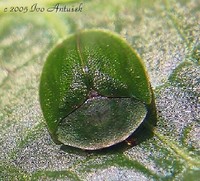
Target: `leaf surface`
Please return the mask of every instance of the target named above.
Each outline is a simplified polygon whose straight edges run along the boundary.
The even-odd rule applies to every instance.
[[[160,1],[130,1],[126,0],[118,1],[100,1],[84,1],[83,13],[77,13],[33,14],[1,14],[0,41],[0,142],[0,179],[5,180],[38,180],[42,179],[51,180],[177,180],[198,180],[200,171],[199,122],[200,118],[199,107],[199,26],[199,1],[195,0],[168,1],[164,3]],[[47,54],[57,42],[64,36],[83,28],[103,28],[117,33],[126,39],[142,58],[145,64],[154,91],[159,120],[153,137],[144,141],[138,145],[125,150],[116,149],[100,152],[83,152],[64,147],[56,146],[52,141],[46,127],[39,104],[38,90],[40,77]]]

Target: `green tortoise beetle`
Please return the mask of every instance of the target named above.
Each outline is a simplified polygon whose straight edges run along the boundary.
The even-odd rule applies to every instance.
[[[101,30],[84,30],[70,36],[57,46],[50,52],[44,65],[41,77],[39,92],[41,108],[51,136],[55,142],[70,146],[88,150],[95,150],[111,146],[125,140],[135,131],[145,118],[148,112],[147,108],[152,102],[152,92],[148,78],[142,61],[132,48],[121,38],[116,34],[109,31]]]

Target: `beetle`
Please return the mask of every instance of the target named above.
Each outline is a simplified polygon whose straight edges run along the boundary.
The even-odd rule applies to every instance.
[[[67,145],[87,150],[93,150],[105,148],[126,140],[139,126],[144,120],[148,112],[148,106],[152,104],[153,98],[150,83],[143,63],[141,59],[130,45],[118,35],[107,30],[93,29],[89,30],[83,30],[68,37],[55,47],[48,55],[42,71],[39,90],[40,102],[41,107],[49,132],[55,143]]]

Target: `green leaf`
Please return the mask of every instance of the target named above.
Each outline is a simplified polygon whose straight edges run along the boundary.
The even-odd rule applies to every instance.
[[[83,1],[83,13],[32,13],[1,13],[0,18],[0,127],[0,180],[132,180],[198,180],[200,171],[199,122],[199,46],[199,0],[161,1],[144,0],[138,1],[123,0],[119,1],[93,0],[95,1]],[[142,141],[134,146],[124,149],[120,146],[96,152],[85,152],[65,146],[60,147],[53,142],[49,135],[40,107],[38,90],[41,73],[48,53],[63,37],[75,32],[79,29],[89,29],[92,28],[101,28],[120,34],[137,52],[145,64],[154,93],[158,117],[157,125],[153,131],[146,129],[142,134],[152,133],[151,137]],[[12,6],[16,5],[13,0]]]

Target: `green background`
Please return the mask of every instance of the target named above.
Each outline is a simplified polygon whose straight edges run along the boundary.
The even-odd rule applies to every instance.
[[[0,1],[0,134],[0,180],[133,180],[197,180],[200,176],[200,100],[199,96],[200,86],[200,69],[199,65],[200,53],[200,4],[198,0],[160,1],[146,0],[134,1],[128,0],[112,1],[103,0],[83,1],[83,13],[8,13],[3,12],[5,7],[16,6],[30,6],[37,2],[40,7],[50,7],[58,1],[28,1],[22,0],[17,2],[11,1]],[[126,150],[111,150],[99,152],[87,152],[66,148],[60,149],[60,146],[55,145],[49,135],[42,114],[39,103],[38,94],[39,81],[43,65],[48,52],[62,39],[75,31],[84,28],[103,28],[116,32],[126,39],[142,58],[146,66],[155,95],[155,99],[158,113],[158,124],[154,132],[154,136],[138,145]],[[70,2],[69,6],[77,6],[81,2]]]

